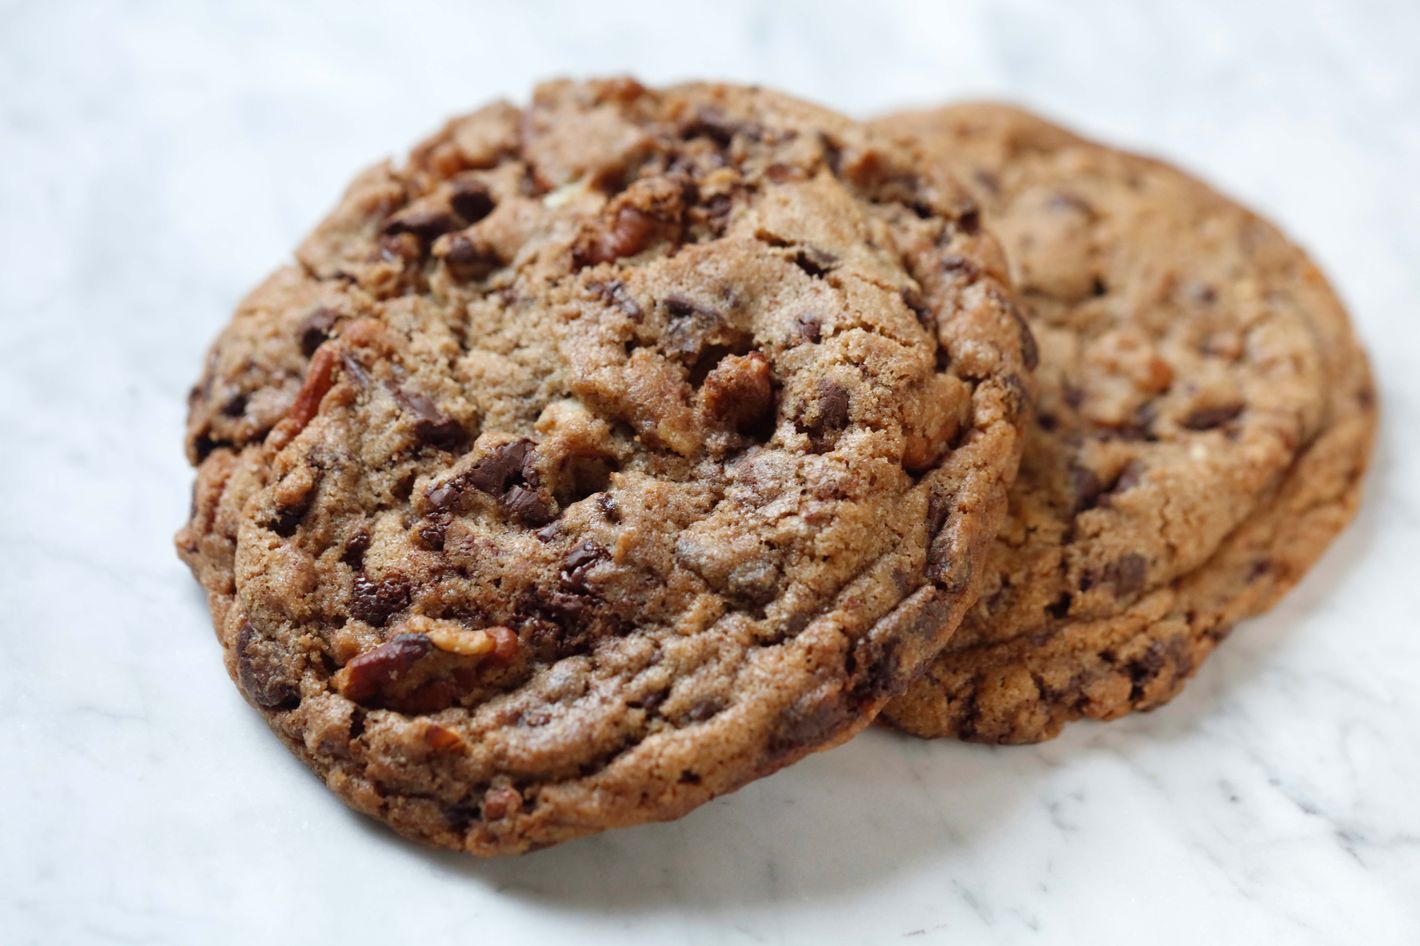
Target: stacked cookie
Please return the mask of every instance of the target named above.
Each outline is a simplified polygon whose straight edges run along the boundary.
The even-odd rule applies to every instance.
[[[1265,608],[1305,569],[1351,514],[1372,437],[1375,398],[1343,310],[1307,258],[1261,221],[1171,168],[1104,149],[1012,109],[977,105],[862,124],[769,91],[706,83],[653,91],[629,80],[547,83],[525,109],[499,103],[451,122],[400,165],[365,172],[295,254],[240,305],[191,396],[187,447],[198,478],[179,552],[206,589],[230,674],[287,745],[348,802],[411,837],[481,855],[515,853],[616,826],[671,818],[884,719],[918,734],[1017,742],[1046,738],[1074,716],[1107,717],[1167,700],[1236,618]]]

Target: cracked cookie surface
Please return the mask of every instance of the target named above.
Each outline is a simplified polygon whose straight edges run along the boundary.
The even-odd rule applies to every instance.
[[[892,116],[878,123],[883,131],[920,145],[973,191],[1010,257],[1019,297],[1040,345],[1037,412],[980,598],[944,651],[881,718],[912,733],[993,742],[1031,742],[1052,737],[1072,718],[1108,719],[1169,700],[1237,619],[1265,610],[1305,572],[1354,513],[1374,434],[1375,396],[1367,364],[1342,307],[1314,264],[1271,225],[1171,166],[1088,142],[1025,111],[984,103]]]
[[[483,855],[523,851],[614,826],[672,817],[856,732],[928,661],[971,601],[1014,474],[1035,352],[1004,285],[1004,263],[968,195],[948,175],[845,118],[767,91],[698,83],[654,92],[628,80],[544,84],[526,109],[498,103],[451,122],[398,166],[366,171],[285,267],[247,297],[216,344],[192,397],[187,445],[198,472],[192,519],[178,536],[179,551],[206,588],[231,675],[280,736],[349,803],[414,838]]]

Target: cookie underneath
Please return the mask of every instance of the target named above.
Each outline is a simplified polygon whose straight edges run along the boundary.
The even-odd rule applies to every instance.
[[[1028,113],[1000,105],[969,105],[885,118],[879,127],[920,145],[970,186],[1008,251],[1024,309],[1041,346],[1038,411],[979,602],[929,670],[884,712],[883,719],[914,734],[997,742],[1031,742],[1050,738],[1073,718],[1107,719],[1168,701],[1237,620],[1267,609],[1306,572],[1354,513],[1374,434],[1377,405],[1367,364],[1340,303],[1315,266],[1268,223],[1172,167],[1089,142]]]

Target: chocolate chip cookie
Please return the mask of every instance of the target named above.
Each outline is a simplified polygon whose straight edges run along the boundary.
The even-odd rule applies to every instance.
[[[1269,224],[1171,166],[1094,144],[1022,111],[999,105],[969,105],[890,117],[880,127],[923,146],[972,190],[1009,253],[1021,302],[1040,345],[1038,410],[979,602],[931,668],[885,710],[882,718],[912,733],[993,742],[1030,742],[1051,738],[1072,718],[1107,719],[1168,701],[1237,619],[1264,610],[1301,577],[1354,512],[1374,433],[1376,407],[1368,366],[1342,307],[1316,267]]]
[[[616,826],[673,817],[859,730],[927,663],[974,598],[1020,451],[1035,348],[1005,286],[1004,261],[969,196],[943,170],[845,118],[767,91],[699,83],[655,92],[628,80],[547,83],[525,109],[499,103],[451,122],[397,167],[384,163],[361,175],[295,256],[239,306],[191,396],[188,453],[199,469],[192,518],[177,547],[208,591],[230,674],[283,740],[347,802],[411,837],[485,856],[518,852]]]

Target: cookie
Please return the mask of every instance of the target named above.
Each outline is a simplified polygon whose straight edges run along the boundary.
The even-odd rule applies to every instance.
[[[983,104],[889,117],[880,127],[921,145],[973,191],[1011,259],[1020,299],[1039,343],[1038,410],[979,601],[931,668],[885,710],[883,719],[914,734],[1011,743],[1047,740],[1073,718],[1107,719],[1167,702],[1237,620],[1266,609],[1305,572],[1354,513],[1374,434],[1377,407],[1367,364],[1338,299],[1306,255],[1266,222],[1171,166],[1095,144],[1010,106]]]
[[[972,600],[1004,509],[1029,403],[1033,342],[1004,285],[1004,262],[969,196],[944,172],[842,117],[764,90],[695,84],[655,92],[628,80],[544,84],[526,109],[500,103],[451,122],[398,166],[367,171],[284,267],[240,305],[192,395],[187,447],[199,473],[191,519],[177,547],[207,589],[230,674],[283,740],[347,802],[410,837],[480,855],[515,853],[616,826],[670,818],[860,730],[927,663]]]

